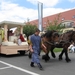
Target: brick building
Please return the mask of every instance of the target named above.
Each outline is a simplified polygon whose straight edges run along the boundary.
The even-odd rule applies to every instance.
[[[56,18],[57,20],[59,16],[59,21],[58,19],[59,23],[63,23],[62,24],[66,26],[64,27],[71,27],[75,26],[75,9],[70,9],[72,10],[68,10],[64,12],[60,12],[60,13],[48,16],[43,18],[43,30],[47,25],[48,20],[49,22],[53,22]],[[34,24],[38,25],[38,19],[34,20],[29,22],[32,24]]]

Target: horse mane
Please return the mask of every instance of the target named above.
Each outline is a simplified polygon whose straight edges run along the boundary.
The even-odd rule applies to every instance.
[[[50,38],[52,36],[59,36],[57,31],[53,30],[49,30],[42,36],[48,37],[46,38]]]

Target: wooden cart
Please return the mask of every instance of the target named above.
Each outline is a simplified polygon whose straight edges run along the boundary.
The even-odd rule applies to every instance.
[[[4,40],[0,46],[0,53],[3,54],[8,55],[21,53],[19,54],[25,54],[25,51],[28,51],[29,49],[28,43],[26,42],[24,42],[20,45],[13,43],[13,41],[10,41],[8,37],[9,37],[8,34],[8,29],[9,29],[20,26],[20,34],[23,34],[23,26],[26,24],[17,22],[6,21],[2,21],[4,22],[0,22],[0,26],[4,29]],[[12,36],[13,36],[13,35],[12,34]],[[14,38],[13,37],[13,39],[14,39]]]

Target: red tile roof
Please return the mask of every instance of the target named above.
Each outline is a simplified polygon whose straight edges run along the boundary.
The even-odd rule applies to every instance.
[[[43,18],[43,27],[46,27],[47,26],[47,22],[49,19],[49,22],[53,22],[54,20],[58,18],[59,15],[59,22],[62,22],[64,19],[64,21],[67,20],[74,21],[75,24],[75,9],[71,9],[73,10],[69,10],[64,12],[60,12],[60,13],[49,16]],[[31,24],[35,24],[38,25],[38,19],[36,20],[30,21]]]

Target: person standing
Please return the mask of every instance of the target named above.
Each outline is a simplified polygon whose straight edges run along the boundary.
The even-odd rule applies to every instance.
[[[43,68],[41,64],[40,65],[39,53],[41,49],[41,46],[45,47],[44,48],[44,52],[46,52],[46,48],[41,42],[41,37],[39,36],[40,30],[38,29],[36,29],[34,34],[32,36],[31,34],[30,43],[30,50],[32,53],[31,61],[30,65],[31,67],[35,67],[34,64],[35,62],[41,71],[42,69],[43,71]]]
[[[68,48],[69,52],[74,52],[75,54],[75,45],[73,41],[72,43]]]
[[[13,39],[15,40],[13,42],[19,45],[21,45],[22,42],[26,42],[26,41],[21,33],[18,38],[17,36],[17,40]]]

